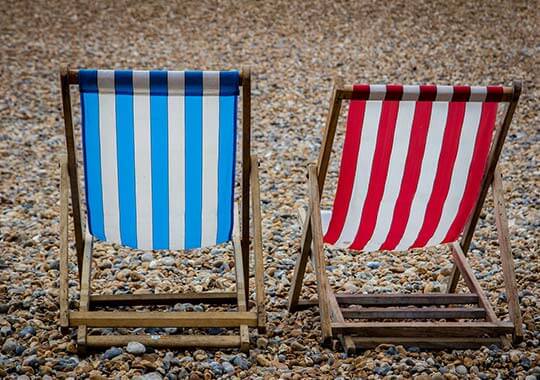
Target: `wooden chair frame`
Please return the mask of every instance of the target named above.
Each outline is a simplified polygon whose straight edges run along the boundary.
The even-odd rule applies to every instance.
[[[240,85],[242,89],[242,137],[241,226],[238,220],[238,205],[235,203],[233,239],[237,288],[236,292],[213,292],[170,294],[143,294],[99,295],[91,293],[91,277],[93,237],[85,230],[81,211],[77,160],[76,156],[70,87],[79,83],[78,71],[64,68],[60,72],[67,155],[61,159],[60,208],[60,309],[59,324],[64,332],[69,327],[78,327],[77,342],[79,352],[84,353],[87,347],[108,347],[114,345],[125,345],[132,340],[156,347],[191,347],[214,348],[238,347],[244,352],[249,351],[249,327],[256,327],[260,333],[264,333],[266,320],[264,300],[262,236],[258,158],[250,153],[251,124],[251,77],[249,68],[243,69],[240,75]],[[239,328],[239,335],[124,335],[108,336],[88,335],[88,329],[92,327],[122,327]],[[144,305],[160,305],[175,304],[182,302],[216,304],[237,304],[238,312],[172,312],[94,311],[100,307]],[[71,201],[80,288],[79,311],[70,311],[68,291],[69,193],[71,194]],[[255,311],[249,311],[250,207],[250,194],[253,217],[253,241],[255,281]]]
[[[327,278],[320,210],[320,199],[322,195],[341,107],[343,100],[356,99],[352,86],[344,86],[339,78],[334,85],[330,101],[330,110],[323,133],[322,147],[317,163],[308,166],[309,203],[307,213],[302,207],[299,211],[300,221],[303,226],[300,251],[294,271],[288,306],[290,312],[318,305],[321,319],[322,343],[329,346],[337,336],[346,353],[352,353],[358,348],[370,348],[382,344],[414,345],[423,348],[466,348],[506,342],[506,334],[512,334],[514,344],[523,340],[522,322],[517,291],[512,253],[510,248],[508,226],[503,194],[502,178],[497,164],[521,91],[521,82],[514,82],[512,87],[504,87],[503,101],[506,105],[503,121],[497,125],[489,155],[487,168],[483,178],[479,198],[460,242],[451,244],[454,265],[445,293],[413,294],[334,294]],[[466,256],[490,185],[493,191],[494,208],[504,280],[508,303],[510,322],[499,320],[488,301],[467,261]],[[318,300],[299,300],[307,262],[310,256],[316,273]],[[455,294],[460,274],[464,279],[471,294]],[[421,322],[387,321],[397,319],[415,320],[419,319],[430,320]],[[365,319],[369,322],[347,322],[346,319]],[[483,321],[457,321],[465,319],[483,319]],[[464,308],[463,304],[475,304],[473,308]],[[342,306],[358,305],[353,308],[342,308]],[[431,321],[435,319],[445,319],[446,321]],[[450,305],[462,305],[458,307],[447,307]]]

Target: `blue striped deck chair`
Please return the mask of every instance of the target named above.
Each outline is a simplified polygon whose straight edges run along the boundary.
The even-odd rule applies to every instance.
[[[79,351],[84,352],[87,347],[106,347],[136,341],[155,347],[238,347],[243,351],[249,350],[249,327],[256,327],[262,333],[265,329],[262,241],[258,160],[250,152],[250,71],[189,71],[71,70],[61,69],[61,83],[67,152],[61,161],[60,276],[60,325],[65,332],[70,327],[78,327],[77,341]],[[100,241],[140,250],[191,250],[232,242],[235,256],[236,291],[171,294],[92,294],[90,288],[93,241]],[[93,335],[88,333],[88,328],[238,328],[238,335]],[[145,305],[168,305],[182,302],[214,304],[237,304],[237,311],[207,312],[182,312],[102,311],[103,307]],[[71,200],[80,287],[79,311],[70,311],[68,296],[69,193]],[[78,164],[70,94],[70,85],[78,85],[81,102],[82,165]],[[237,204],[234,196],[237,135],[237,110],[241,87],[242,93],[241,193]],[[249,308],[249,251],[253,240],[255,283],[255,309]],[[81,211],[78,175],[79,166],[83,167],[86,214]],[[253,221],[253,239],[250,234],[250,221]]]

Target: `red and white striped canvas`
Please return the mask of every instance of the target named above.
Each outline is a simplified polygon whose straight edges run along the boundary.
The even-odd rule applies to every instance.
[[[503,97],[503,88],[499,86],[476,87],[472,86],[444,86],[354,85],[354,98],[350,104],[338,183],[332,210],[321,211],[325,242],[337,247],[364,251],[391,250],[404,250],[456,241],[460,236],[477,200],[491,144],[498,104]]]

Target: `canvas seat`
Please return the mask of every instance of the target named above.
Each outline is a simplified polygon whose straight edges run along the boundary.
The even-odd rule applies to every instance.
[[[250,71],[224,71],[70,70],[63,69],[61,78],[67,148],[67,156],[61,163],[60,325],[64,328],[78,327],[78,349],[126,344],[131,340],[158,347],[238,347],[245,351],[249,348],[249,327],[265,328],[260,200],[257,158],[250,153]],[[171,294],[93,294],[90,285],[93,241],[101,241],[139,250],[192,250],[232,242],[235,254],[236,292],[218,292]],[[87,335],[90,327],[123,327],[238,328],[238,335],[147,335],[113,336]],[[216,312],[182,312],[100,311],[95,308],[118,306],[173,304],[181,302],[237,305],[238,311]],[[68,193],[71,198],[80,283],[80,311],[68,310]],[[81,98],[83,164],[86,216],[81,213],[74,132],[71,110],[70,85],[78,85]],[[240,155],[242,164],[240,206],[234,202],[238,98],[242,88],[242,150]],[[249,305],[249,241],[253,241],[255,264],[255,310],[251,311]],[[253,224],[253,236],[249,236],[251,220]],[[253,216],[250,220],[250,195]]]
[[[388,343],[435,347],[464,347],[501,342],[510,333],[516,342],[523,336],[502,189],[501,176],[496,166],[521,90],[519,82],[512,87],[496,86],[451,86],[363,85],[343,86],[339,80],[334,89],[318,162],[309,166],[309,210],[300,210],[300,219],[303,226],[302,242],[289,297],[289,309],[293,311],[314,303],[299,300],[307,260],[311,256],[317,276],[318,297],[323,342],[328,343],[338,336],[347,351]],[[331,291],[325,268],[324,247],[345,249],[370,254],[380,251],[404,251],[444,245],[450,245],[455,265],[445,294],[335,294]],[[510,322],[499,320],[465,259],[489,186],[493,187],[500,253],[509,305]],[[338,179],[331,209],[320,210],[320,198],[323,191],[341,106],[343,100],[350,100]],[[471,293],[455,294],[459,273],[463,277]],[[506,105],[503,120],[497,125],[497,111],[500,104]],[[399,319],[416,321],[395,322]]]

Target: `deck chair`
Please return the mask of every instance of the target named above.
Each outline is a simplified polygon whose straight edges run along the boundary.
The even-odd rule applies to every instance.
[[[462,348],[500,343],[511,333],[515,342],[520,342],[523,334],[500,175],[497,164],[521,90],[521,83],[514,83],[513,87],[365,85],[343,86],[339,80],[334,85],[318,163],[309,165],[309,204],[307,213],[301,209],[300,218],[303,228],[300,253],[296,263],[289,299],[290,312],[315,305],[319,306],[323,344],[339,341],[348,353],[382,344],[414,345],[423,348]],[[333,294],[327,277],[324,250],[325,244],[331,247],[370,253],[381,250],[398,251],[446,244],[450,246],[455,264],[445,293],[403,294]],[[490,185],[493,189],[495,218],[498,231],[500,253],[509,308],[510,322],[498,320],[465,257]],[[342,101],[350,100],[339,175],[332,210],[321,210],[320,205]],[[316,273],[318,300],[299,300],[306,264],[310,256]],[[455,293],[460,273],[470,293]],[[506,105],[501,124],[496,119],[499,102]]]
[[[76,70],[62,69],[61,84],[67,153],[61,164],[60,279],[60,327],[78,327],[77,342],[81,353],[88,347],[106,347],[136,341],[155,347],[192,347],[211,348],[238,347],[243,351],[249,350],[249,326],[264,332],[265,324],[260,196],[257,157],[250,154],[250,71],[150,71]],[[235,256],[236,291],[171,294],[92,294],[91,289],[92,250],[94,239],[140,250],[191,250],[233,241]],[[90,335],[88,328],[136,328],[239,328],[239,335]],[[81,98],[81,107],[86,217],[81,213],[78,170],[70,94],[70,85],[78,85]],[[71,199],[74,233],[80,284],[80,304],[78,312],[68,309],[68,214],[69,192]],[[135,311],[105,311],[97,309],[106,307],[144,305],[171,305],[176,303],[237,304],[237,311],[201,312]],[[237,98],[242,87],[241,207],[234,200],[236,149]],[[250,195],[252,208],[255,285],[255,310],[251,311],[249,303]]]

